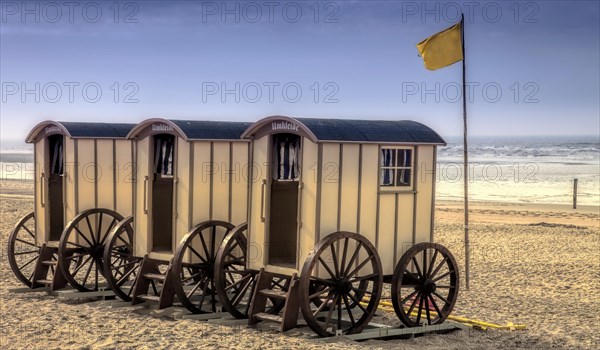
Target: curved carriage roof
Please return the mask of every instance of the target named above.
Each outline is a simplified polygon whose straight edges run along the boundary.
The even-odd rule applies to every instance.
[[[200,140],[240,140],[243,133],[252,123],[244,122],[205,121],[187,120],[173,120],[158,118],[153,118],[144,121],[138,124],[128,133],[127,138],[135,138],[149,128],[151,128],[155,125],[163,125],[168,128],[167,130],[174,132],[187,141]]]
[[[67,122],[45,121],[36,125],[29,134],[26,139],[26,142],[35,142],[43,131],[45,134],[54,133],[62,134],[71,138],[99,138],[120,139],[124,139],[130,131],[136,124],[112,123],[80,122]]]
[[[294,118],[283,116],[271,116],[258,121],[245,131],[242,137],[249,138],[269,124],[280,121],[287,122],[298,125],[305,135],[315,142],[346,142],[379,143],[428,144],[445,145],[445,141],[436,131],[421,123],[408,120],[393,121],[389,120],[362,120],[340,119]]]

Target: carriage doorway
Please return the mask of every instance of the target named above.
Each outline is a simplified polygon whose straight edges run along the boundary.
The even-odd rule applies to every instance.
[[[301,137],[292,133],[273,134],[271,148],[271,171],[269,227],[268,238],[269,246],[268,263],[272,265],[295,268],[297,256],[298,212],[298,207],[300,176]]]
[[[152,137],[153,157],[153,165],[151,209],[152,217],[152,252],[172,252],[173,244],[173,208],[174,186],[175,152],[175,136],[168,134],[157,134]]]
[[[48,168],[48,175],[46,179],[47,183],[42,185],[47,186],[48,209],[49,227],[50,227],[49,236],[49,241],[59,241],[64,227],[64,199],[63,195],[64,161],[64,135],[52,135],[47,138],[48,144],[48,157],[49,161]]]

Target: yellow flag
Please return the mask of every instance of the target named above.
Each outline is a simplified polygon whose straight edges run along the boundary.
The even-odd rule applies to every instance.
[[[424,40],[416,45],[419,52],[424,61],[425,67],[430,70],[434,70],[448,66],[457,62],[463,60],[461,30],[461,24],[460,22],[455,25]]]

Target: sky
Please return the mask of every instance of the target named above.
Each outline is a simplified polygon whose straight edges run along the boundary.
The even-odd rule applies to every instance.
[[[1,83],[0,134],[1,140],[23,139],[34,125],[46,119],[69,121],[136,122],[153,117],[181,119],[254,121],[268,115],[356,119],[417,120],[448,137],[462,134],[461,62],[433,72],[425,69],[414,45],[457,22],[461,11],[465,13],[465,39],[469,134],[475,136],[498,135],[600,135],[600,6],[598,1],[471,1],[459,2],[367,1],[260,1],[120,1],[0,2],[0,79]]]

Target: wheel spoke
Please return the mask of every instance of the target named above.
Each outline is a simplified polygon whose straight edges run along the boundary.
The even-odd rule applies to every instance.
[[[37,247],[37,245],[33,243],[29,242],[19,238],[15,238],[15,240],[28,245],[32,246]]]
[[[88,278],[92,268],[94,264],[94,261],[92,261],[89,265],[89,266],[86,272],[82,285],[85,287]]]
[[[339,294],[335,294],[335,300],[332,302],[331,307],[327,315],[327,317],[325,321],[324,329],[327,329],[329,324],[334,310],[335,310],[335,305],[336,307],[339,298]]]
[[[252,277],[251,275],[247,275],[240,279],[236,282],[230,285],[225,288],[225,291],[227,291],[244,282],[248,280]]]
[[[245,295],[246,292],[250,286],[250,281],[243,286],[241,290],[236,297],[232,302],[233,306],[237,306],[242,300]]]
[[[348,294],[348,295],[353,301],[365,314],[368,313],[368,312],[358,299],[353,296],[352,294]]]
[[[379,276],[379,273],[374,273],[360,277],[356,277],[356,278],[349,281],[349,282],[353,284],[354,283],[366,280],[370,280],[375,277]]]
[[[91,256],[87,256],[89,257],[81,263],[82,264],[77,265],[75,269],[71,274],[73,276],[74,276],[80,271],[82,267],[86,265],[92,258]]]
[[[422,273],[419,265],[417,261],[415,256],[413,256],[412,259],[413,262],[419,276],[423,281],[424,279],[423,273]]]
[[[196,273],[181,280],[182,284],[184,284],[188,281],[197,277],[205,274],[205,271],[200,271]]]
[[[359,272],[372,258],[373,257],[369,256],[350,273],[347,274],[347,278],[350,278]]]
[[[448,259],[448,257],[444,257],[444,258],[438,265],[435,269],[429,276],[431,279],[436,275],[444,264]]]
[[[425,299],[424,299],[426,315],[427,319],[429,325],[431,325],[431,317],[430,313],[429,298],[427,294]]]
[[[429,268],[426,274],[426,278],[429,278],[431,275],[433,268],[433,267],[435,264],[436,259],[438,254],[438,250],[436,249],[431,260],[429,264]]]
[[[26,251],[22,252],[14,253],[14,255],[22,255],[35,253],[39,253],[39,249],[37,250]]]
[[[344,276],[345,270],[345,265],[347,254],[349,238],[348,240],[347,236],[344,240],[344,246],[342,255],[342,259],[340,265],[340,270],[341,268],[340,275],[343,276]]]
[[[417,318],[416,322],[419,326],[420,325],[420,321],[421,317],[423,302],[423,297],[419,298],[419,305],[417,314]]]
[[[328,293],[335,289],[335,287],[330,287],[326,289],[324,289],[315,293],[311,295],[309,295],[308,299],[311,300],[325,293]]]
[[[21,227],[26,230],[31,237],[35,240],[35,236],[33,232],[28,228],[25,225],[21,226]]]
[[[421,298],[421,294],[419,293],[413,300],[413,301],[408,311],[407,310],[407,315],[410,316],[416,304],[417,300],[420,300]]]
[[[330,293],[326,298],[321,304],[313,314],[313,317],[315,317],[321,312],[323,308],[325,308],[335,295],[334,293]]]
[[[120,286],[125,282],[129,279],[127,278],[136,272],[138,266],[134,266],[133,268],[126,273],[117,281],[117,285]],[[133,289],[133,288],[134,287],[130,288]]]
[[[406,302],[407,301],[412,297],[416,295],[419,291],[417,290],[415,290],[411,293],[400,302],[401,305],[405,304]]]
[[[209,252],[209,251],[203,236],[202,231],[198,233],[199,239],[200,237],[201,243],[202,245],[207,258],[208,260],[210,255]],[[190,245],[191,247],[191,244]]]
[[[335,248],[335,244],[331,244],[330,247],[330,249],[332,253],[332,257],[334,265],[336,276],[341,276],[340,273],[339,265],[337,257],[336,249]]]
[[[343,301],[346,306],[346,309],[348,313],[353,328],[356,327],[356,322],[355,322],[351,307],[350,308],[350,304],[346,295],[343,295]]]
[[[103,236],[101,240],[100,238],[102,225],[103,214],[101,211],[100,213],[97,225],[97,229],[96,233],[98,234],[98,243],[102,244],[103,240]]]
[[[104,233],[100,242],[101,245],[103,245],[106,239],[109,235],[114,226],[118,219],[114,218],[113,219],[108,227],[108,228],[105,233]]]
[[[334,273],[324,260],[323,260],[321,256],[319,256],[318,259],[327,271],[331,276],[334,279],[338,277],[338,276],[334,274]]]
[[[358,256],[360,251],[361,245],[362,247],[362,242],[359,242],[355,250],[348,263],[346,267],[344,267],[344,273],[349,270],[352,265]]]
[[[444,297],[435,291],[433,291],[432,294],[439,298],[441,300],[445,303],[448,304],[450,304],[450,302]]]
[[[437,313],[439,318],[445,317],[444,316],[442,312],[439,308],[437,304],[432,296],[428,295],[427,297],[429,298],[433,306]]]
[[[93,230],[92,227],[91,223],[89,219],[89,216],[85,216],[85,219],[91,236],[92,240],[94,243],[94,244],[98,242],[95,239],[95,235]]]
[[[204,263],[208,263],[206,259],[203,257],[202,257],[200,253],[196,251],[191,244],[187,247]]]
[[[83,233],[75,224],[73,227],[86,242],[88,243],[89,247],[95,246],[94,245]],[[78,245],[76,244],[71,242],[67,242],[74,245]],[[83,247],[82,245],[81,247]],[[88,221],[89,223],[89,220]]]
[[[189,300],[191,297],[197,290],[204,281],[206,279],[201,279],[190,291],[186,296]]]
[[[455,272],[452,270],[449,271],[443,274],[432,280],[432,282],[436,282],[453,273]]]
[[[21,270],[25,267],[29,265],[34,261],[39,258],[37,257],[39,256],[36,256],[23,265],[19,267],[19,270]]]

